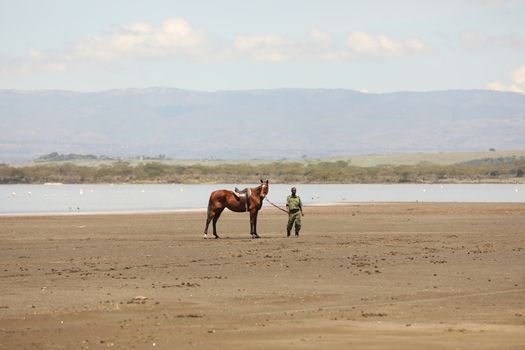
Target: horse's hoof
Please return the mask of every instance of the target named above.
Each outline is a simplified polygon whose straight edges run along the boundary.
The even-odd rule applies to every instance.
[[[217,239],[221,238],[217,235],[216,234],[214,238]]]
[[[205,233],[203,238],[206,239],[208,238],[207,233],[206,235]]]

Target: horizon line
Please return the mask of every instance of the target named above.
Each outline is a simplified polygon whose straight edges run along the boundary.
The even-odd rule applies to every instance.
[[[148,86],[144,87],[113,88],[96,90],[81,90],[54,88],[44,89],[27,89],[5,88],[0,88],[0,92],[40,93],[47,92],[62,92],[83,94],[116,92],[155,90],[167,90],[197,93],[207,93],[211,94],[215,93],[232,92],[259,92],[288,90],[317,91],[343,91],[366,95],[383,95],[401,93],[427,93],[450,92],[483,92],[506,93],[521,95],[525,95],[524,93],[512,91],[506,91],[483,88],[462,89],[462,88],[439,89],[433,90],[400,90],[384,92],[376,92],[357,89],[345,88],[311,88],[289,87],[265,88],[228,89],[204,90],[192,89],[164,86]]]

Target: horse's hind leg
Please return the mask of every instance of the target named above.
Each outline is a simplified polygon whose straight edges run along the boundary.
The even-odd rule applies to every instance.
[[[218,220],[224,209],[225,208],[218,208],[220,209],[216,209],[215,214],[213,217],[213,232],[215,239],[220,238],[217,233],[216,226],[216,224]]]
[[[204,232],[204,237],[206,240],[207,236],[208,228],[211,221],[215,215],[215,212],[213,210],[209,209],[208,208],[207,214],[207,218],[205,227]]]

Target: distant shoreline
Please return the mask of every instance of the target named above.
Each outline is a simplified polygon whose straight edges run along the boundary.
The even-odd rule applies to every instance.
[[[60,212],[24,213],[0,213],[0,219],[18,218],[29,217],[27,218],[50,217],[78,217],[109,216],[127,216],[140,215],[144,216],[153,215],[179,215],[205,213],[208,208],[194,208],[192,209],[151,210],[135,210],[113,211]],[[412,201],[408,202],[378,201],[371,201],[369,202],[348,202],[330,203],[312,204],[303,206],[305,213],[308,214],[308,207],[313,209],[352,207],[386,206],[397,205],[417,205],[421,204],[444,205],[474,205],[472,206],[493,204],[500,205],[523,205],[523,202],[434,202]],[[271,206],[263,206],[260,211],[266,212],[279,211]],[[242,212],[237,214],[247,214]]]
[[[258,183],[260,178],[269,179],[271,183],[344,184],[434,184],[525,183],[525,151],[494,151],[490,152],[423,153],[315,158],[268,160],[124,160],[107,161],[103,160],[37,162],[21,165],[0,164],[0,184],[108,184],[112,183],[135,184],[205,184],[228,183]]]

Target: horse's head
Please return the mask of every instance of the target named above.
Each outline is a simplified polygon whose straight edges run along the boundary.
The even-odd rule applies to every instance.
[[[268,193],[269,189],[269,180],[263,181],[261,178],[260,182],[261,182],[260,188],[261,186],[261,198],[265,198]]]

